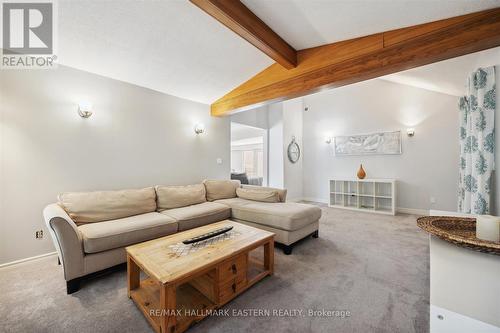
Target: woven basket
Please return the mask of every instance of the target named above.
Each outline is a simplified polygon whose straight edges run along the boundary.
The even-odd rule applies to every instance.
[[[500,255],[500,242],[489,241],[476,238],[476,219],[474,218],[451,217],[435,216],[428,216],[426,217],[421,217],[417,219],[417,224],[419,227],[427,232],[455,245],[476,251],[491,254]]]

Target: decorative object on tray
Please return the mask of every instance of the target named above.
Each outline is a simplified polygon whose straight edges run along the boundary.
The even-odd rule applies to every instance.
[[[500,217],[488,215],[479,215],[476,219],[476,237],[479,239],[497,242],[500,242]]]
[[[335,136],[335,153],[337,156],[350,155],[366,155],[389,154],[401,154],[401,131],[395,131],[391,132],[383,132],[359,135],[341,136]]]
[[[200,242],[222,234],[227,232],[233,229],[233,227],[232,226],[228,226],[223,228],[214,230],[210,232],[203,234],[187,239],[183,241],[183,244],[190,244]]]
[[[229,231],[214,237],[201,241],[195,243],[185,244],[181,242],[171,245],[168,247],[170,251],[166,254],[171,258],[174,258],[184,256],[198,251],[208,246],[213,245],[228,240],[233,239],[241,234],[238,232],[233,231]]]
[[[360,179],[364,179],[366,177],[366,173],[364,169],[363,168],[362,164],[360,164],[360,167],[357,173],[357,177]]]
[[[500,242],[496,242],[478,239],[476,236],[476,218],[430,216],[417,218],[417,225],[422,229],[433,235],[437,236],[441,239],[459,246],[480,252],[500,255]]]
[[[291,163],[295,163],[299,160],[300,156],[300,148],[298,144],[295,140],[295,136],[292,136],[292,139],[289,145],[288,146],[287,152],[288,158]]]

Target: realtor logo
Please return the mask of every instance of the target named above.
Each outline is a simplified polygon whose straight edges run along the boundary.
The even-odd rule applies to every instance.
[[[2,2],[2,46],[3,50],[2,57],[2,68],[49,68],[54,67],[54,61],[56,57],[54,54],[54,3],[45,1],[43,2]]]

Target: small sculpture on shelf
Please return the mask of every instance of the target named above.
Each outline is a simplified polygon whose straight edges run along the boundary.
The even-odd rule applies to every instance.
[[[366,177],[366,173],[364,169],[363,168],[362,164],[360,164],[360,167],[357,173],[357,177],[360,179],[364,179]]]

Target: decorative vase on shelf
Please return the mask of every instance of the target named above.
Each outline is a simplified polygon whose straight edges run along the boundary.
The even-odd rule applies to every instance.
[[[360,164],[360,167],[357,173],[357,177],[360,179],[364,179],[366,177],[366,173],[364,169],[363,168],[362,164]]]

